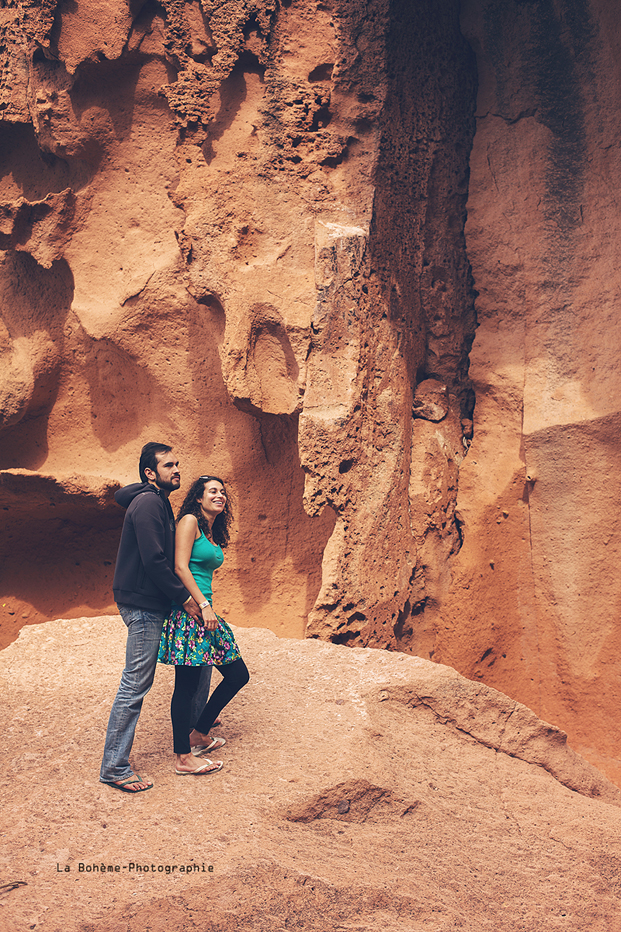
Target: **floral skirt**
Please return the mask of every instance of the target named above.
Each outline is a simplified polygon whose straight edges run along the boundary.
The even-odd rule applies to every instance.
[[[164,623],[158,654],[158,662],[171,665],[187,665],[191,666],[210,665],[226,665],[242,657],[230,626],[218,615],[218,627],[213,631],[208,630],[201,622],[197,622],[181,608],[174,605]]]

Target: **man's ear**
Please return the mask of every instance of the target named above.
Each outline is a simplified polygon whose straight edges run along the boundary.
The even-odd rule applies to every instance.
[[[152,469],[148,468],[144,468],[144,473],[148,480],[155,480],[157,477],[157,475]]]

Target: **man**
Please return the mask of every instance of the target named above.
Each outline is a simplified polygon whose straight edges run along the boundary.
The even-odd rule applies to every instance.
[[[113,583],[113,590],[119,611],[128,629],[125,667],[109,719],[100,777],[100,781],[126,792],[135,793],[150,789],[154,784],[133,773],[129,763],[129,757],[143,701],[153,682],[162,627],[172,601],[183,606],[186,612],[197,620],[202,618],[196,602],[173,572],[175,527],[173,513],[167,497],[180,486],[179,462],[169,445],[151,442],[142,448],[139,466],[141,482],[127,486],[115,493],[116,501],[127,509],[118,552]]]

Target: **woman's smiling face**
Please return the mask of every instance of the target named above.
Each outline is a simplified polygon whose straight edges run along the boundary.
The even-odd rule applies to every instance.
[[[214,519],[223,512],[226,506],[227,496],[223,485],[218,480],[208,480],[205,485],[202,497],[198,501],[202,511],[208,519]]]

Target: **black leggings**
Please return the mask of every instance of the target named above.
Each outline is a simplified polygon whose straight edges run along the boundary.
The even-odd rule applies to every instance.
[[[189,739],[192,699],[198,687],[201,670],[200,666],[189,666],[177,665],[175,669],[175,686],[171,702],[171,715],[173,731],[174,754],[189,754],[191,749]],[[197,731],[207,734],[221,711],[249,680],[249,674],[242,657],[230,663],[216,667],[223,678],[212,694],[194,726]]]

